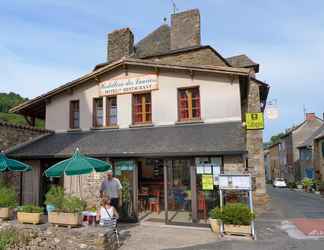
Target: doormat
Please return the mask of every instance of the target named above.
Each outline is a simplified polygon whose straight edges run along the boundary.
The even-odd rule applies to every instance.
[[[296,219],[292,220],[292,223],[295,224],[296,227],[307,236],[324,236],[324,219],[308,219],[303,218],[299,219]]]

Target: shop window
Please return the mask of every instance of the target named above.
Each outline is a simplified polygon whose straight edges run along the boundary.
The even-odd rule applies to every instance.
[[[178,90],[178,94],[179,114],[179,121],[201,120],[200,101],[199,87],[192,87],[194,88],[190,88],[180,89]]]
[[[93,101],[93,127],[102,127],[103,125],[103,98],[94,98]]]
[[[70,101],[70,128],[72,129],[76,129],[80,128],[80,119],[79,104],[79,100],[72,100],[74,101]]]
[[[143,94],[134,94],[133,97],[133,123],[136,124],[147,123],[151,123],[152,119],[151,106],[151,93],[147,93]]]
[[[107,126],[116,126],[117,124],[117,97],[115,96],[113,97],[107,97],[106,104],[106,115],[107,123],[106,121]]]

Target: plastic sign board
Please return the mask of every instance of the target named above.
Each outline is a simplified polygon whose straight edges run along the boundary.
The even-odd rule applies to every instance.
[[[258,112],[254,113],[246,113],[246,127],[248,130],[259,129],[263,129],[264,127],[264,120],[263,113],[261,112]]]
[[[251,176],[249,175],[220,175],[219,178],[219,187],[220,189],[229,190],[251,190],[252,188]]]
[[[140,76],[136,77],[122,78],[113,79],[101,82],[99,85],[99,95],[102,96],[107,96],[123,94],[130,93],[146,91],[156,90],[159,88],[157,75],[153,74],[149,74],[149,75]]]
[[[214,182],[213,175],[202,175],[202,190],[213,190],[214,186]]]

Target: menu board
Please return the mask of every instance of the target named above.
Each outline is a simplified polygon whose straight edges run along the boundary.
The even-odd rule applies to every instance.
[[[222,189],[246,190],[250,190],[251,188],[251,176],[249,175],[220,175],[219,178],[219,188]]]

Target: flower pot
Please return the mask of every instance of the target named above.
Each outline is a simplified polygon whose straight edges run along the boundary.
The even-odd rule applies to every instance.
[[[249,225],[238,225],[228,224],[224,224],[224,232],[227,233],[237,235],[250,235],[251,233],[251,226]]]
[[[6,220],[11,218],[13,214],[13,208],[3,207],[1,208],[0,209],[0,219]]]
[[[17,214],[17,218],[18,222],[23,223],[37,224],[40,224],[41,222],[41,217],[42,213],[30,213],[22,212],[18,212]]]
[[[82,217],[81,213],[72,213],[54,212],[50,212],[48,215],[48,219],[49,223],[57,225],[63,225],[73,227],[80,226],[82,222]]]
[[[219,220],[215,219],[211,219],[210,217],[209,222],[209,223],[213,232],[215,233],[219,233],[220,229],[220,225]]]

